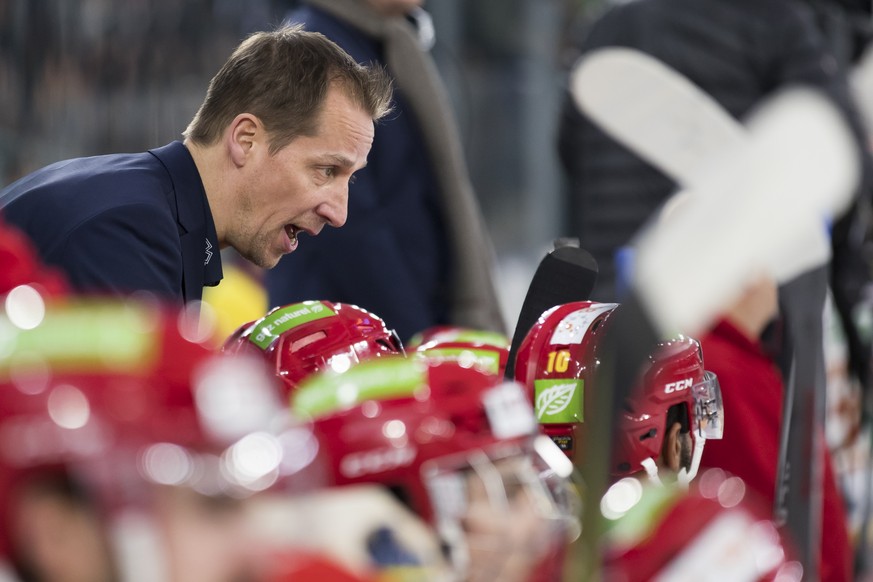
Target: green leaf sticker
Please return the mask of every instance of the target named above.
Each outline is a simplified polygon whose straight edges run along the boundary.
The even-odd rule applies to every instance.
[[[304,302],[288,305],[274,311],[254,324],[248,336],[248,340],[264,350],[274,343],[283,332],[305,323],[336,315],[335,311],[320,301],[304,301]]]
[[[398,356],[380,358],[362,362],[339,374],[328,372],[313,375],[303,382],[299,388],[292,395],[292,409],[295,413],[312,418],[323,416],[337,411],[351,408],[367,400],[412,396],[419,390],[427,386],[427,366],[422,362]]]
[[[535,399],[534,406],[537,419],[540,424],[548,424],[584,422],[583,398],[584,392],[584,379],[562,379],[535,380]]]

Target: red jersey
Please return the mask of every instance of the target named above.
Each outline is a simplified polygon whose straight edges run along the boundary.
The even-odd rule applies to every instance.
[[[758,343],[750,339],[729,322],[722,319],[701,341],[706,369],[715,372],[721,386],[726,421],[724,438],[720,440],[707,440],[700,467],[718,467],[742,478],[749,487],[757,491],[772,507],[774,503],[783,401],[783,381],[779,369]],[[840,582],[852,580],[852,548],[850,544],[843,499],[837,487],[829,452],[825,447],[820,572],[822,581]]]

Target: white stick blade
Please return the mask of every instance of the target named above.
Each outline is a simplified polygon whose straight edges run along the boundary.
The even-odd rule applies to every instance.
[[[744,146],[746,140],[741,124],[709,95],[682,75],[653,57],[634,49],[619,47],[609,47],[593,51],[581,59],[570,74],[570,91],[578,108],[609,134],[685,187],[696,187],[708,161],[729,149]]]
[[[704,186],[689,193],[687,203],[639,235],[635,280],[637,289],[663,331],[700,332],[763,271],[785,282],[823,259],[829,252],[821,228],[826,218],[846,207],[859,179],[859,160],[850,131],[835,106],[820,93],[797,88],[770,101],[749,120],[749,147],[723,159],[723,163],[705,179]]]

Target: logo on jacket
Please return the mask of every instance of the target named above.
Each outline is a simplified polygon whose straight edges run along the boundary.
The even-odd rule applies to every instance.
[[[209,262],[212,257],[213,253],[211,251],[212,246],[210,242],[207,237],[206,242],[205,255],[206,257],[204,263],[204,265],[208,265]]]

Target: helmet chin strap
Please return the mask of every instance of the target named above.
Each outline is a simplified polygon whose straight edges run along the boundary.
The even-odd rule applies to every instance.
[[[645,470],[650,483],[657,486],[663,486],[658,473],[658,468],[655,460],[650,457],[641,460],[641,464]]]
[[[695,443],[689,469],[684,467],[679,470],[676,478],[677,482],[683,489],[687,489],[692,481],[698,473],[706,438],[694,431],[692,432]],[[656,462],[650,456],[640,462],[645,470],[649,482],[657,486],[664,486],[659,476],[658,468]]]
[[[691,431],[695,442],[690,468],[687,471],[684,467],[677,473],[677,481],[682,487],[687,489],[691,482],[696,476],[698,472],[706,439],[696,431]]]
[[[169,567],[163,541],[152,518],[142,511],[126,510],[112,520],[110,538],[113,542],[113,548],[120,579],[129,582],[161,582],[169,579]]]

